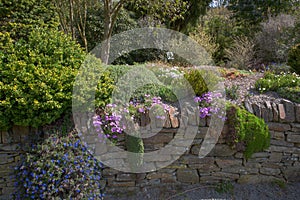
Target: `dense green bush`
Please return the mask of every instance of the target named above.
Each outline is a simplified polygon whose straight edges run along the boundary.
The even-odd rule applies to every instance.
[[[300,83],[300,76],[294,73],[286,73],[276,74],[269,72],[267,72],[264,77],[264,78],[259,79],[255,84],[256,89],[262,93],[268,91],[273,91],[277,92],[284,98],[290,99],[291,100],[295,102],[300,102],[299,98],[299,94],[300,90],[299,91]]]
[[[30,32],[27,41],[21,39],[14,43],[9,33],[1,33],[0,48],[0,107],[0,129],[6,129],[13,125],[31,126],[36,127],[50,123],[59,118],[65,111],[71,107],[72,85],[78,69],[83,61],[85,55],[80,47],[68,37],[61,32],[55,30],[38,28]]]
[[[196,95],[196,96],[200,96],[205,93],[209,91],[208,90],[207,84],[206,84],[200,71],[196,69],[194,69],[184,74],[184,78],[189,82],[193,89]]]
[[[42,143],[37,145],[33,145],[32,149],[28,152],[26,154],[21,165],[16,168],[16,173],[17,179],[16,185],[18,190],[14,195],[15,199],[101,199],[103,195],[102,190],[102,186],[100,182],[102,180],[101,176],[102,164],[93,157],[82,143],[75,132],[72,132],[66,135],[58,134],[52,135]]]
[[[226,137],[227,142],[237,148],[237,150],[242,150],[246,159],[250,158],[253,153],[261,151],[269,147],[270,143],[270,134],[267,126],[264,121],[246,110],[234,105],[228,105],[227,110],[227,121],[229,128],[228,134]]]
[[[16,0],[12,2],[11,0],[0,0],[0,32],[4,33],[6,32],[10,33],[11,38],[15,40],[23,39],[27,40],[27,38],[32,30],[33,30],[37,27],[52,28],[56,29],[59,25],[59,19],[57,15],[52,1],[44,0]]]
[[[288,64],[296,73],[300,75],[300,43],[291,48],[288,54]]]

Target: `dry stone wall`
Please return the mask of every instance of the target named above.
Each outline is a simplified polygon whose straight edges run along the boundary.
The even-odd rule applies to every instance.
[[[108,167],[104,167],[103,174],[106,180],[106,188],[110,191],[116,191],[120,190],[124,192],[133,191],[146,186],[166,184],[184,184],[207,183],[217,183],[223,181],[235,181],[239,183],[247,183],[270,182],[275,180],[292,181],[300,181],[300,105],[284,100],[279,103],[267,102],[251,104],[247,101],[244,106],[251,112],[265,120],[269,127],[271,135],[271,146],[265,151],[253,154],[250,159],[245,160],[242,152],[238,152],[226,144],[223,137],[229,130],[227,126],[224,126],[222,134],[217,144],[207,156],[201,159],[197,156],[205,134],[209,127],[210,119],[201,119],[198,132],[191,146],[184,155],[170,165],[155,172],[143,173],[126,173],[115,170]],[[12,168],[16,165],[20,158],[21,150],[18,146],[23,143],[30,131],[25,127],[14,127],[12,131],[8,132],[1,132],[0,137],[0,199],[7,199],[8,195],[14,190],[14,182],[11,177],[12,173]],[[180,125],[176,118],[171,117],[164,125],[160,133],[144,141],[146,153],[163,147],[171,141],[175,136]]]

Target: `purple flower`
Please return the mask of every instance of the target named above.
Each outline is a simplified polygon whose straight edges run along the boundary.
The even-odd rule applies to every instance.
[[[152,103],[155,104],[160,104],[161,102],[161,98],[159,97],[153,97],[152,99]]]
[[[107,106],[105,107],[114,108],[116,107],[116,104],[107,104]]]
[[[141,107],[139,109],[138,107],[138,112],[143,113],[145,112],[145,109]]]
[[[164,120],[165,118],[165,116],[156,116],[157,120],[158,119]]]

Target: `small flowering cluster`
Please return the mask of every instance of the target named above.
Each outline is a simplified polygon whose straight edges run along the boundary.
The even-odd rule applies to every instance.
[[[159,68],[159,72],[157,73],[160,73],[156,76],[160,79],[159,80],[166,84],[171,84],[174,79],[178,79],[183,78],[184,74],[184,73],[180,71],[179,67],[173,66],[175,67],[169,68]]]
[[[224,121],[226,120],[225,115],[225,113],[221,111],[221,110],[218,106],[218,98],[219,100],[222,96],[222,94],[220,93],[207,92],[209,93],[204,93],[202,96],[194,98],[194,101],[199,104],[199,114],[200,118],[204,118],[210,116],[214,114],[218,114],[219,119],[220,118]]]
[[[160,97],[152,97],[146,94],[143,98],[138,100],[134,99],[122,108],[118,108],[117,104],[108,104],[103,110],[102,114],[93,116],[93,124],[101,142],[105,138],[111,139],[115,143],[118,137],[118,134],[122,134],[126,127],[126,121],[125,123],[126,113],[134,122],[138,122],[141,114],[145,114],[150,112],[150,109],[157,119],[165,120],[165,113],[169,110],[169,106],[163,103]]]
[[[125,126],[122,122],[123,116],[119,114],[115,111],[113,110],[118,106],[115,104],[107,104],[105,108],[102,116],[96,114],[93,118],[93,124],[100,140],[103,141],[104,138],[111,138],[112,140],[116,140],[118,136],[118,134],[122,134],[126,127]],[[128,109],[124,108],[122,112],[129,113]]]
[[[100,182],[101,176],[102,165],[89,153],[87,149],[77,137],[73,134],[69,134],[68,136],[61,137],[55,136],[51,136],[40,145],[34,146],[31,152],[27,153],[23,162],[21,165],[15,168],[17,180],[16,185],[18,190],[14,195],[14,199],[98,199],[102,199],[103,195]]]

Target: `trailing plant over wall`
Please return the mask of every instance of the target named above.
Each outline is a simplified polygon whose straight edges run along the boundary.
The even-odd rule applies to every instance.
[[[66,135],[60,133],[51,135],[50,137],[40,144],[34,145],[30,151],[25,154],[22,164],[15,169],[17,180],[16,181],[17,190],[14,196],[17,199],[102,199],[103,193],[102,194],[101,175],[102,167],[101,163],[94,158],[80,140],[75,132],[71,132]]]
[[[231,105],[227,105],[227,123],[229,127],[228,135],[225,136],[227,143],[233,146],[238,150],[243,152],[246,159],[249,159],[253,153],[259,152],[269,147],[270,143],[270,134],[267,126],[264,121],[246,110],[235,105],[229,104]]]

